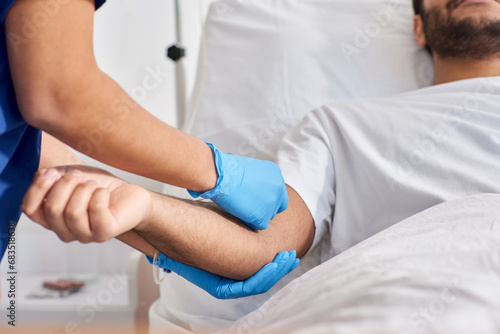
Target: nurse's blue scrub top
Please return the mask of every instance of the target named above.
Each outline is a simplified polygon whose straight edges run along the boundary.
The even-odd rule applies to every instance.
[[[9,227],[17,224],[21,214],[20,205],[24,195],[32,181],[33,175],[38,169],[40,154],[41,132],[30,126],[23,120],[18,107],[8,63],[4,22],[7,12],[16,0],[0,0],[0,129],[0,259],[2,258],[7,246],[10,232]],[[96,0],[96,9],[101,6],[106,0]]]

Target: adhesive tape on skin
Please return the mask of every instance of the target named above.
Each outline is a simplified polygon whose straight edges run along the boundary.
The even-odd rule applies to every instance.
[[[154,282],[158,285],[162,284],[161,283],[165,278],[165,276],[163,276],[160,280],[160,272],[163,270],[157,266],[158,258],[160,254],[161,253],[157,250],[156,249],[153,259],[153,276]]]

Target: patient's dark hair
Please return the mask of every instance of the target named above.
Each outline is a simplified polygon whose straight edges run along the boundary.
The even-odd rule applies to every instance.
[[[416,15],[420,15],[421,14],[422,4],[423,0],[413,0],[413,5],[414,11]]]

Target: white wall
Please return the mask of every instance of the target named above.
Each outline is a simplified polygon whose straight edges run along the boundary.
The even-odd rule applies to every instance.
[[[95,53],[100,68],[119,83],[123,89],[147,110],[161,120],[171,125],[176,126],[175,74],[173,62],[166,57],[166,48],[175,41],[174,9],[173,0],[150,0],[146,1],[128,0],[109,0],[95,15]],[[112,172],[129,181],[146,187],[152,190],[159,191],[162,187],[157,183],[150,180],[122,172],[115,169],[107,168]],[[156,82],[155,88],[151,90],[145,89],[150,86],[144,83],[145,79],[150,84]],[[86,158],[86,162],[103,167],[98,163]]]

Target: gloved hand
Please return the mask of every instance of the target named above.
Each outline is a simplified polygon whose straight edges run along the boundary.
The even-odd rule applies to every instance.
[[[224,210],[242,221],[252,229],[265,230],[276,214],[286,210],[288,203],[288,195],[285,183],[279,167],[272,162],[248,158],[220,152],[214,145],[208,144],[212,149],[217,170],[219,177],[215,188],[207,192],[203,193],[188,191],[194,198],[200,197],[211,200]]]
[[[282,252],[277,255],[272,263],[268,264],[258,271],[256,274],[245,281],[238,281],[226,278],[198,269],[188,266],[172,260],[162,254],[158,258],[157,265],[166,271],[171,271],[176,273],[204,290],[216,298],[221,299],[234,299],[264,293],[274,286],[278,281],[296,268],[300,262],[296,257],[296,251],[290,252]],[[147,257],[150,263],[153,264],[153,258]]]

